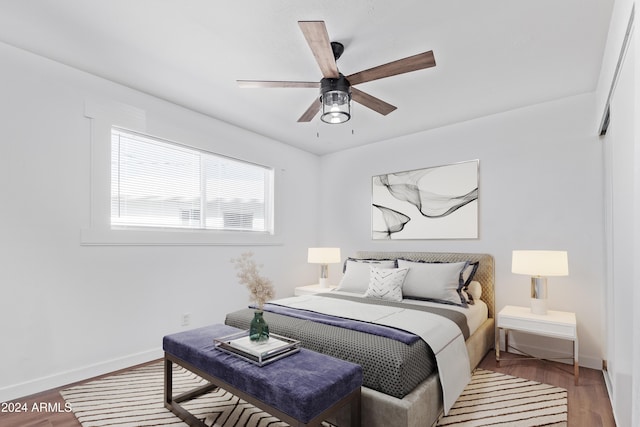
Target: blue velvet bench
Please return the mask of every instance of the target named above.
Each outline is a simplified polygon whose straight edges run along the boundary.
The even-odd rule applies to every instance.
[[[191,426],[206,426],[179,404],[220,387],[293,426],[320,426],[322,421],[334,415],[346,405],[350,405],[351,426],[360,426],[360,392],[362,381],[362,368],[358,365],[305,349],[267,365],[260,367],[230,354],[215,349],[213,339],[239,332],[237,328],[225,325],[213,325],[163,337],[163,348],[165,352],[164,406]],[[172,390],[173,362],[208,380],[209,384],[175,397]]]

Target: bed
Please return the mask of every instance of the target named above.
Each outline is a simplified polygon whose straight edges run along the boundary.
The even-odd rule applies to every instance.
[[[366,330],[372,322],[359,323],[367,325],[358,331],[343,326],[331,316],[324,317],[304,308],[308,304],[317,303],[334,306],[343,311],[351,298],[356,306],[361,303],[346,284],[341,291],[325,295],[276,300],[272,306],[265,309],[271,332],[299,339],[306,348],[363,365],[365,379],[362,395],[362,426],[426,426],[435,424],[444,410],[441,376],[445,376],[446,370],[439,366],[430,345],[425,344],[424,339],[405,341],[390,332]],[[404,299],[400,302],[388,303],[392,307],[410,303],[408,312],[427,310],[426,316],[432,316],[432,312],[447,314],[453,323],[457,321],[463,336],[462,349],[457,348],[458,366],[465,366],[469,374],[494,345],[494,263],[492,255],[468,253],[407,252],[357,252],[349,265],[358,262],[369,262],[375,265],[383,260],[393,260],[397,264],[421,267],[418,263],[428,264],[430,268],[446,268],[457,263],[476,265],[471,279],[481,290],[480,300],[465,308],[451,305]],[[253,309],[243,309],[227,315],[225,323],[240,328],[247,328],[253,315]],[[393,309],[385,307],[373,307],[374,311]],[[467,331],[461,319],[459,312],[466,321]],[[371,304],[375,298],[364,298]],[[481,317],[471,313],[485,312]],[[404,286],[409,287],[408,276]],[[465,347],[467,358],[463,357]],[[389,266],[380,264],[383,269]]]

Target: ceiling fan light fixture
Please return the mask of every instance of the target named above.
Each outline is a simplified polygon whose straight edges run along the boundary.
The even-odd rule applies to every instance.
[[[338,124],[347,122],[350,118],[350,99],[351,101],[350,85],[347,79],[341,74],[338,79],[327,78],[323,78],[321,82],[320,97],[320,101],[322,105],[322,109],[321,120],[326,123],[333,124]]]
[[[436,66],[433,51],[428,51],[393,61],[348,75],[346,78],[340,73],[336,62],[344,52],[344,45],[338,42],[330,42],[329,35],[324,21],[298,21],[298,24],[323,76],[320,82],[320,97],[314,99],[312,103],[298,119],[298,123],[307,123],[313,120],[322,108],[321,121],[331,124],[346,123],[350,118],[350,103],[352,96],[354,101],[384,116],[394,111],[396,107],[360,90],[350,88],[352,86],[388,77],[425,69]],[[261,87],[304,88],[317,87],[317,83],[313,82],[289,81],[264,81],[238,80],[239,87]]]
[[[350,104],[349,102],[350,96],[348,92],[338,91],[328,91],[322,95],[322,111],[321,120],[326,123],[335,124],[344,123],[350,119]]]

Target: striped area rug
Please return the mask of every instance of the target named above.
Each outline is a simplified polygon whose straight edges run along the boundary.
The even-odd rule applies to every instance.
[[[438,422],[438,426],[470,427],[475,426],[511,426],[515,427],[538,426],[567,426],[567,390],[536,382],[484,370],[478,368],[474,373],[471,381],[448,415]],[[61,391],[63,398],[70,404],[75,415],[83,427],[129,427],[164,426],[187,427],[184,423],[163,406],[163,362],[158,362],[72,387]],[[211,427],[286,427],[285,423],[221,389],[218,389],[182,405]],[[174,364],[174,394],[179,394],[207,383],[202,378]]]
[[[473,374],[472,379],[454,405],[448,415],[438,422],[438,426],[470,427],[475,426],[502,426],[517,427],[540,426],[567,426],[567,391],[564,389],[520,378],[481,369],[476,369]]]
[[[66,402],[70,403],[74,414],[83,427],[127,427],[164,426],[187,427],[187,425],[163,406],[163,361],[130,370],[63,390],[61,394]],[[210,426],[223,427],[283,427],[287,424],[240,399],[222,389],[218,389],[181,405]],[[174,364],[173,386],[174,396],[208,383],[198,376]]]

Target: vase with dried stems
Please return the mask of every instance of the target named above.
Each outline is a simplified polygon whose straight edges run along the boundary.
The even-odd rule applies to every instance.
[[[247,287],[250,293],[250,300],[255,303],[256,309],[254,313],[254,317],[250,324],[249,336],[252,341],[264,341],[269,339],[269,327],[263,316],[264,303],[273,298],[275,294],[272,282],[267,278],[260,275],[260,269],[263,265],[258,265],[253,258],[253,252],[245,252],[238,257],[231,260],[236,270],[239,282]]]

